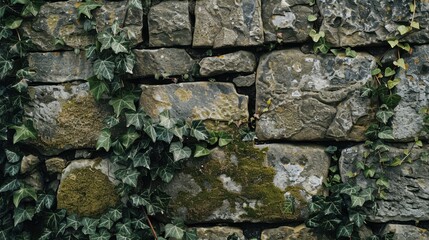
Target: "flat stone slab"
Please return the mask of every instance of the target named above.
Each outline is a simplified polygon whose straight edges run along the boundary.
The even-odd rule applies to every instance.
[[[260,45],[264,42],[262,18],[261,17],[261,0],[201,0],[196,1],[195,12],[195,26],[193,42],[193,47],[211,47],[216,48],[242,46],[249,46]]]
[[[313,9],[313,7],[308,5],[309,1],[305,0],[262,0],[262,17],[264,28],[265,42],[275,42],[279,40],[284,43],[297,42],[304,42],[309,38],[308,34],[313,27],[313,24],[307,20],[308,16],[312,14],[316,15]]]
[[[304,141],[334,139],[341,140],[360,141],[364,140],[364,133],[372,118],[373,113],[368,98],[360,98],[360,90],[372,77],[370,72],[375,66],[375,58],[367,53],[360,53],[354,58],[350,58],[343,55],[338,56],[306,54],[296,49],[273,51],[261,57],[257,71],[256,82],[256,112],[260,115],[256,125],[256,135],[261,140],[283,139]]]
[[[186,46],[192,44],[192,28],[190,20],[189,7],[188,1],[164,1],[150,8],[148,17],[149,33],[149,45],[153,47],[178,46]]]
[[[34,145],[42,154],[49,155],[55,155],[63,151],[71,149],[88,148],[94,148],[101,130],[105,127],[103,120],[111,114],[110,108],[107,103],[103,104],[96,102],[90,92],[88,83],[83,83],[79,84],[70,84],[50,86],[33,86],[28,89],[30,101],[25,108],[25,117],[31,119],[38,133],[38,137],[35,141],[30,141],[29,144]]]
[[[285,226],[284,226],[276,228],[263,230],[261,234],[261,240],[296,240],[300,239],[311,240],[328,240],[328,238],[323,236],[322,234],[317,234],[313,229],[309,228],[308,228],[303,224],[295,227]]]
[[[383,231],[383,234],[386,234],[393,231],[394,235],[392,239],[393,240],[400,240],[404,239],[411,240],[420,240],[429,239],[429,232],[427,229],[421,228],[415,226],[409,225],[391,224],[387,224]]]
[[[30,71],[36,73],[28,78],[32,82],[39,82],[60,83],[77,80],[85,80],[93,75],[92,63],[86,59],[84,52],[77,54],[71,51],[66,51],[62,52],[46,52],[30,53],[28,57],[28,63]]]
[[[234,235],[238,238],[234,238],[234,239],[239,240],[244,240],[245,238],[241,229],[237,228],[222,226],[217,226],[215,227],[199,228],[195,228],[197,233],[198,239],[203,240],[210,240],[229,239],[227,238]]]
[[[324,194],[323,181],[327,177],[330,160],[322,147],[310,146],[298,146],[283,144],[273,144],[261,145],[254,148],[251,143],[240,142],[234,142],[222,148],[213,149],[211,155],[201,160],[199,159],[189,161],[184,169],[174,177],[172,181],[165,190],[172,198],[168,212],[175,217],[180,217],[188,223],[223,222],[266,222],[303,221],[307,216],[307,205],[311,200],[312,195]]]
[[[229,83],[207,82],[197,82],[195,83],[186,83],[163,85],[142,85],[142,94],[140,100],[140,107],[144,110],[153,118],[158,118],[159,114],[165,110],[169,110],[172,116],[179,119],[190,120],[213,120],[227,122],[233,121],[238,123],[242,122],[246,122],[249,116],[248,109],[248,96],[237,94],[233,84]]]
[[[149,49],[135,50],[133,51],[136,56],[136,63],[133,70],[133,74],[130,78],[161,76],[178,76],[190,73],[193,67],[196,63],[184,49],[166,48],[162,48],[158,49]]]
[[[429,195],[429,178],[427,174],[429,170],[429,163],[420,159],[422,153],[427,152],[427,148],[422,149],[413,149],[410,155],[411,164],[406,160],[402,165],[395,167],[386,167],[376,169],[376,173],[381,173],[383,172],[390,186],[386,191],[386,199],[381,201],[377,201],[377,212],[373,215],[369,215],[370,221],[377,222],[400,221],[422,221],[429,220],[429,207],[428,203]],[[350,182],[355,183],[363,188],[374,187],[376,190],[375,179],[369,179],[364,177],[362,173],[358,174],[355,178],[347,178],[347,172],[358,173],[355,162],[364,160],[363,155],[365,151],[369,151],[362,144],[351,148],[344,149],[339,160],[341,174],[343,182]],[[400,156],[404,152],[405,148],[390,147],[388,157],[392,159],[396,156]],[[378,160],[373,158],[367,158],[366,163],[375,166],[379,166]]]
[[[256,59],[253,53],[245,51],[237,51],[239,52],[230,53],[218,56],[212,57],[207,57],[202,59],[199,64],[200,66],[200,76],[205,77],[218,75],[228,73],[251,73],[255,70],[256,66]]]

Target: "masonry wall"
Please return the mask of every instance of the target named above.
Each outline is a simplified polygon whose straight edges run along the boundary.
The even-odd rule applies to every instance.
[[[375,107],[368,98],[359,97],[361,88],[372,79],[371,72],[377,65],[377,61],[393,62],[396,57],[385,42],[395,35],[397,27],[410,19],[409,0],[358,1],[354,0],[317,0],[315,5],[310,5],[308,0],[199,0],[195,1],[153,1],[149,11],[132,10],[126,13],[126,1],[106,1],[95,12],[97,28],[101,29],[116,19],[124,23],[133,38],[137,63],[127,81],[135,83],[143,89],[139,106],[154,118],[166,108],[177,118],[213,120],[233,126],[245,125],[255,120],[257,141],[255,148],[231,146],[214,150],[211,156],[203,160],[189,162],[186,168],[176,176],[167,191],[173,198],[170,215],[183,217],[187,223],[197,226],[201,239],[223,239],[235,232],[242,239],[254,237],[264,239],[319,239],[318,235],[302,225],[308,215],[306,207],[312,196],[324,192],[323,182],[327,179],[330,159],[323,149],[330,144],[344,147],[340,160],[340,169],[343,180],[347,181],[346,173],[353,167],[351,162],[363,155],[366,129],[375,118]],[[58,174],[58,182],[52,184],[58,195],[58,204],[69,209],[88,203],[83,199],[74,203],[67,200],[74,188],[65,188],[70,170],[96,165],[104,175],[109,175],[109,169],[114,167],[106,160],[94,160],[96,139],[104,125],[103,119],[112,112],[107,104],[97,102],[92,98],[86,80],[93,75],[92,64],[85,56],[85,46],[94,42],[95,36],[88,34],[77,17],[78,1],[45,2],[35,20],[24,23],[22,34],[31,38],[36,48],[28,57],[29,68],[36,73],[30,80],[29,90],[31,101],[26,110],[27,117],[33,119],[39,135],[37,140],[28,144],[38,150],[38,157],[52,174]],[[413,54],[404,58],[411,68],[406,72],[400,69],[395,76],[401,80],[397,90],[402,99],[395,112],[392,124],[397,150],[405,148],[421,131],[423,120],[418,110],[428,105],[429,61],[429,1],[418,1],[415,19],[420,23],[420,29],[402,39],[412,45]],[[378,230],[383,228],[397,230],[399,240],[404,232],[416,228],[409,223],[429,221],[429,186],[427,162],[415,161],[395,168],[387,176],[392,184],[384,201],[379,201],[379,211],[369,219],[367,231]],[[358,55],[353,58],[343,55],[322,55],[313,53],[308,33],[312,28],[324,30],[328,44],[337,48],[354,47]],[[105,193],[94,193],[94,199],[100,199],[100,209],[84,214],[97,214],[110,204],[103,196],[112,196],[108,185],[100,187]],[[293,213],[282,212],[284,202],[292,200],[297,208]],[[416,229],[412,239],[429,238],[425,231]],[[307,21],[308,15],[316,15],[319,19],[314,22]],[[358,182],[364,187],[368,180],[359,177]],[[59,39],[65,44],[54,44]]]

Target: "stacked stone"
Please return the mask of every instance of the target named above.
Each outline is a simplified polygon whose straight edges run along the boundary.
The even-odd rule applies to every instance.
[[[165,109],[169,109],[174,117],[190,120],[203,120],[244,125],[250,120],[250,112],[255,113],[257,139],[266,143],[254,147],[218,148],[205,160],[191,160],[183,171],[176,176],[166,190],[172,197],[170,215],[182,217],[188,223],[198,224],[257,223],[278,223],[290,222],[291,226],[263,230],[260,239],[323,239],[302,224],[308,215],[306,208],[312,196],[326,193],[323,184],[327,177],[330,160],[320,142],[354,142],[354,147],[344,149],[340,161],[340,170],[344,181],[353,181],[345,177],[345,173],[353,170],[353,161],[363,155],[366,128],[374,121],[375,108],[367,98],[360,97],[360,89],[372,79],[371,72],[376,66],[376,58],[362,50],[354,59],[341,55],[320,55],[304,52],[293,46],[309,42],[308,33],[315,25],[307,20],[309,14],[319,16],[320,30],[325,31],[327,42],[336,47],[359,46],[373,48],[394,36],[397,26],[410,19],[409,0],[393,1],[317,0],[314,7],[304,0],[212,0],[182,1],[168,0],[151,6],[144,24],[143,12],[135,9],[127,11],[125,1],[107,2],[95,11],[96,29],[101,30],[116,20],[123,22],[133,41],[137,63],[128,81],[135,82],[144,79],[151,83],[143,86],[140,107],[155,118]],[[31,38],[37,50],[28,56],[29,67],[36,73],[29,79],[33,84],[29,89],[31,101],[26,108],[27,117],[33,119],[40,138],[28,143],[37,148],[44,157],[46,166],[53,174],[59,174],[58,205],[85,216],[102,212],[117,201],[100,203],[100,208],[89,210],[83,207],[79,191],[86,191],[96,199],[101,197],[90,190],[67,186],[68,178],[90,177],[107,180],[102,195],[111,196],[111,185],[116,183],[108,173],[112,166],[105,160],[88,158],[88,154],[78,154],[84,149],[93,150],[99,133],[105,126],[103,119],[112,112],[106,103],[94,101],[85,80],[93,75],[91,62],[85,58],[84,52],[77,54],[72,49],[82,49],[95,41],[94,37],[83,30],[83,23],[77,19],[77,8],[81,2],[66,1],[44,3],[35,21],[24,23],[23,35]],[[426,176],[428,164],[421,161],[414,161],[395,168],[387,175],[392,186],[387,193],[387,200],[378,202],[380,209],[370,220],[379,223],[429,220],[429,181]],[[407,143],[420,133],[423,119],[418,113],[420,108],[428,106],[429,45],[415,46],[413,56],[404,58],[411,68],[406,72],[399,69],[396,75],[401,81],[397,88],[402,98],[392,122],[395,141]],[[405,41],[420,44],[428,44],[429,5],[424,1],[418,2],[416,19],[422,28],[406,37]],[[223,239],[232,234],[244,239],[241,228],[217,227],[196,229],[201,239]],[[407,232],[402,225],[388,224],[387,230],[396,230],[400,239],[428,238],[427,233],[416,228]],[[196,82],[185,82],[177,84],[157,84],[159,76],[183,78],[187,75],[195,75]],[[55,156],[67,150],[76,150],[76,161],[58,160]],[[283,50],[261,52],[262,46],[278,42],[284,44]],[[283,212],[284,205],[291,201],[295,207],[294,212]],[[372,183],[364,178],[357,178],[357,183],[364,187]],[[256,96],[239,94],[249,87],[256,92]],[[214,50],[215,56],[202,57],[207,50]],[[79,201],[74,203],[67,200],[74,193]],[[94,187],[81,178],[82,186]],[[88,168],[94,169],[94,176],[83,170]],[[236,175],[250,176],[245,180]],[[60,39],[64,44],[54,44]],[[232,83],[225,82],[232,76]]]

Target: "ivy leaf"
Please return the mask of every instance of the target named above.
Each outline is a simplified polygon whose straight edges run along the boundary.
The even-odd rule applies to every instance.
[[[396,71],[392,69],[389,67],[388,66],[385,70],[385,72],[384,76],[387,77],[392,76],[396,74]]]
[[[126,223],[118,223],[116,226],[118,233],[119,234],[123,235],[124,236],[128,236],[132,235],[133,231],[132,230],[131,222],[127,221]]]
[[[14,192],[13,197],[13,202],[16,208],[18,207],[22,199],[29,197],[37,201],[37,196],[36,192],[34,188],[30,188],[24,187]]]
[[[111,234],[105,229],[100,229],[99,232],[96,233],[89,236],[89,239],[92,240],[110,240],[111,238]]]
[[[190,148],[188,147],[183,147],[183,146],[182,142],[175,142],[171,143],[169,150],[170,153],[173,153],[174,161],[178,161],[182,159],[188,158],[191,156],[192,152]]]
[[[12,164],[6,163],[4,170],[5,175],[14,176],[16,176],[19,172],[20,168],[20,164]]]
[[[345,184],[343,188],[340,189],[340,193],[350,195],[356,194],[359,190],[359,186],[354,186],[349,184]]]
[[[127,43],[125,39],[121,37],[117,36],[112,38],[111,47],[115,54],[121,53],[128,53],[128,50],[126,46]]]
[[[376,113],[377,120],[385,124],[387,124],[387,122],[388,122],[390,118],[394,116],[394,112],[392,111],[385,111],[381,110]]]
[[[96,75],[98,79],[102,79],[113,80],[114,76],[115,63],[111,61],[107,60],[105,60],[97,59],[94,63],[93,68],[94,72]]]
[[[15,144],[18,142],[29,139],[36,139],[36,131],[33,126],[33,122],[30,120],[29,119],[26,123],[19,126],[15,125],[10,128],[15,129],[15,131],[16,131],[13,137],[13,143]]]
[[[209,155],[211,152],[210,150],[205,147],[201,145],[197,144],[196,147],[194,155],[194,157],[200,157]]]
[[[307,20],[310,22],[313,22],[317,20],[317,16],[312,14],[311,14],[307,16]]]
[[[101,98],[104,94],[109,92],[109,88],[105,81],[99,79],[95,76],[92,77],[86,80],[88,81],[90,86],[90,90],[92,94],[95,98],[97,100],[101,99]]]
[[[38,14],[40,7],[34,3],[30,1],[25,7],[22,11],[21,16],[28,17],[34,16],[34,18]]]
[[[420,27],[419,22],[413,21],[411,22],[410,23],[410,27],[416,29],[420,29]]]
[[[96,228],[99,222],[99,219],[94,219],[86,217],[85,216],[82,220],[82,227],[83,225],[82,232],[83,234],[88,235],[95,234],[96,232]]]
[[[55,196],[54,195],[46,194],[39,194],[37,198],[35,212],[38,213],[42,211],[44,209],[42,208],[51,209],[55,200]]]
[[[168,167],[163,167],[165,168],[161,168],[158,172],[159,176],[163,182],[168,183],[173,179],[174,175],[173,169]]]
[[[357,206],[362,207],[365,202],[365,198],[359,196],[353,195],[351,195],[351,200],[352,206],[351,206],[352,208],[357,207]]]
[[[160,120],[159,125],[160,125],[168,129],[170,129],[175,126],[175,125],[177,121],[171,117],[170,112],[171,111],[165,110],[159,114],[159,118]]]
[[[111,219],[116,222],[117,221],[121,219],[122,217],[122,212],[118,209],[114,208],[116,209],[110,209],[108,213]]]
[[[5,149],[5,153],[9,163],[16,163],[20,161],[21,159],[21,157],[16,153],[7,149]]]
[[[13,191],[19,188],[21,185],[20,181],[18,179],[14,179],[4,185],[0,187],[0,193],[9,191]]]
[[[181,228],[172,224],[167,224],[165,227],[165,238],[172,237],[170,238],[182,239],[184,235],[184,230]]]
[[[392,48],[393,48],[398,45],[399,41],[396,39],[392,40],[388,40],[388,42],[391,47]]]
[[[142,129],[144,125],[144,120],[146,115],[143,111],[139,111],[137,112],[129,113],[125,113],[127,127],[134,126],[137,130],[141,130]]]
[[[130,0],[129,2],[129,6],[132,8],[137,8],[135,9],[143,10],[143,7],[141,1],[137,0]]]
[[[2,27],[0,27],[0,40],[3,39],[7,39],[12,35],[12,31],[10,29]]]
[[[346,56],[353,58],[355,58],[357,55],[356,51],[353,50],[349,47],[347,47],[345,51]]]
[[[408,68],[408,66],[409,65],[405,64],[405,62],[403,58],[399,58],[398,60],[393,62],[394,65],[402,68],[405,70],[409,69]]]
[[[285,201],[283,211],[287,214],[294,214],[295,210],[295,200],[293,196],[287,196],[285,199]]]
[[[327,215],[332,214],[337,215],[341,215],[341,208],[340,204],[339,204],[335,202],[329,202],[328,204],[327,202],[327,207],[324,212],[326,216]]]
[[[140,137],[140,134],[136,132],[134,128],[128,128],[127,133],[123,135],[120,137],[120,141],[123,146],[127,149]]]
[[[389,94],[387,95],[382,95],[381,98],[382,102],[387,105],[390,109],[394,109],[399,103],[401,99],[401,96],[397,94]]]
[[[122,54],[124,55],[119,55],[116,57],[116,61],[118,69],[122,72],[127,72],[125,73],[133,74],[133,70],[136,60],[135,61],[135,56],[132,54]]]
[[[51,229],[57,230],[59,228],[60,224],[65,217],[66,215],[66,210],[64,209],[61,210],[56,212],[52,212],[47,214],[47,224],[50,228]]]
[[[187,240],[198,240],[198,238],[197,233],[195,229],[191,230],[193,231],[186,231],[185,234],[184,239]]]
[[[119,116],[123,110],[128,109],[135,111],[136,111],[136,108],[134,103],[135,97],[131,94],[126,94],[126,95],[114,98],[113,99],[109,101],[109,103],[114,109],[114,111],[116,115],[116,117],[120,117]]]
[[[48,240],[52,239],[52,236],[50,236],[54,233],[52,231],[48,229],[44,229],[43,233],[42,233],[38,239],[39,240]]]
[[[9,18],[11,19],[7,19],[5,25],[8,29],[16,29],[20,27],[22,22],[23,22],[23,19],[19,18]]]
[[[134,227],[134,229],[140,229],[145,230],[143,229],[147,229],[151,228],[149,226],[145,224],[146,220],[145,218],[141,218],[137,219],[133,219],[131,222]]]
[[[108,213],[104,214],[100,217],[99,225],[98,223],[98,228],[105,228],[109,230],[112,228],[115,222],[110,218],[110,214]]]
[[[80,15],[85,15],[88,19],[92,19],[93,15],[92,17],[91,11],[96,9],[97,8],[102,6],[102,5],[95,2],[91,0],[87,0],[87,1],[81,3],[78,8],[78,17],[82,16]]]
[[[126,173],[128,174],[122,178],[122,182],[133,187],[137,187],[137,184],[138,178],[140,174],[137,170],[130,170]]]
[[[351,224],[345,225],[340,226],[340,227],[337,231],[337,235],[336,233],[337,238],[344,237],[350,238],[353,232],[353,228],[354,224],[353,223],[349,223]]]
[[[229,143],[233,141],[233,140],[232,136],[224,132],[220,132],[218,135],[219,140],[218,141],[218,145],[221,147],[228,145]]]
[[[335,219],[329,219],[322,222],[320,226],[322,229],[326,229],[327,231],[331,231],[337,228],[338,224],[342,223],[340,219],[333,218]]]
[[[403,25],[401,25],[397,27],[397,29],[401,35],[403,35],[409,32],[410,30],[411,32],[411,28],[407,26]]]
[[[107,153],[109,151],[112,143],[111,140],[111,134],[109,129],[104,129],[101,133],[97,141],[96,146],[96,150],[100,150],[98,149],[103,148],[106,150]]]
[[[352,222],[359,228],[365,223],[366,215],[356,211],[350,211],[349,218],[350,221]]]
[[[374,201],[375,199],[375,197],[373,193],[374,191],[374,189],[369,187],[370,188],[367,188],[363,189],[361,193],[360,192],[359,196],[364,198],[366,202],[367,201]]]
[[[208,133],[202,121],[193,121],[191,125],[191,130],[190,134],[198,140],[206,140],[208,137]]]
[[[392,89],[400,83],[400,79],[398,78],[396,78],[392,80],[388,80],[387,85],[389,90]]]
[[[391,129],[387,129],[378,133],[378,137],[381,139],[386,139],[393,140],[395,139],[393,135],[393,130]]]
[[[157,136],[156,130],[155,129],[152,124],[145,124],[144,131],[152,140],[154,142],[156,142]]]
[[[152,149],[150,148],[144,153],[139,153],[132,159],[134,168],[135,167],[143,167],[147,169],[150,169],[150,153]]]
[[[34,208],[28,207],[24,208],[20,207],[16,208],[15,208],[13,217],[14,221],[14,226],[17,226],[18,224],[23,222],[27,220],[32,220],[33,217],[35,213]]]
[[[312,228],[316,228],[320,226],[320,219],[319,215],[317,215],[315,216],[310,218],[305,222],[306,226]]]
[[[320,212],[323,208],[323,201],[314,201],[314,198],[313,200],[310,204],[309,202],[308,208],[310,212],[310,214],[314,214]]]
[[[172,132],[168,129],[164,127],[157,126],[155,129],[157,134],[157,139],[164,142],[169,143],[171,142],[174,136]]]
[[[136,194],[134,194],[130,196],[131,202],[133,206],[138,207],[142,206],[147,205],[147,201],[142,197]]]
[[[71,227],[72,228],[76,231],[81,225],[81,223],[78,218],[77,215],[74,214],[72,215],[67,216],[67,221],[66,226],[67,228]]]
[[[180,122],[182,123],[177,123],[174,127],[170,129],[171,132],[181,140],[183,140],[183,136],[189,135],[189,126],[184,122]]]

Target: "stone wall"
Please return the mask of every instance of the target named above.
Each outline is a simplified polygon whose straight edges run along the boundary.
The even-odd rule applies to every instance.
[[[354,0],[317,0],[315,5],[310,5],[308,0],[207,0],[173,1],[153,1],[149,11],[132,10],[127,12],[125,1],[107,1],[95,11],[96,27],[101,30],[115,19],[122,21],[132,37],[137,61],[133,74],[127,80],[143,88],[139,106],[155,119],[164,109],[169,109],[173,116],[184,119],[212,120],[237,125],[246,125],[255,117],[257,146],[234,144],[214,150],[210,156],[202,160],[192,160],[174,179],[166,191],[173,198],[169,215],[182,217],[188,223],[196,225],[200,239],[224,239],[234,233],[241,239],[254,237],[262,239],[322,239],[319,235],[302,225],[308,215],[306,207],[312,196],[326,193],[322,183],[327,179],[330,159],[323,149],[329,145],[345,146],[340,159],[340,170],[344,181],[351,181],[344,175],[353,169],[352,162],[364,153],[365,129],[375,120],[375,107],[369,99],[360,97],[360,89],[372,79],[371,71],[387,49],[385,42],[395,34],[397,26],[410,19],[409,6],[411,0],[358,1]],[[100,213],[120,200],[111,192],[116,181],[109,174],[114,167],[106,160],[94,158],[96,140],[104,124],[103,119],[112,112],[107,103],[96,102],[91,95],[86,79],[93,75],[92,63],[85,58],[84,47],[96,39],[87,33],[77,17],[78,1],[45,2],[35,20],[24,23],[22,33],[33,41],[36,49],[28,55],[29,68],[35,72],[30,81],[29,91],[31,100],[25,110],[27,117],[33,119],[39,138],[27,144],[38,150],[38,156],[29,155],[24,162],[34,164],[35,159],[44,163],[48,172],[58,175],[58,181],[50,185],[57,193],[58,205],[83,216]],[[395,75],[401,80],[397,88],[403,100],[396,109],[392,124],[395,141],[401,142],[394,151],[399,151],[421,131],[423,120],[418,111],[429,104],[429,41],[429,2],[418,1],[416,18],[421,28],[403,39],[413,45],[413,56],[403,56],[410,67],[407,72],[400,70]],[[402,225],[414,221],[429,221],[429,166],[427,162],[415,161],[392,169],[388,176],[391,183],[386,200],[378,202],[380,210],[368,220],[368,227],[387,225],[386,230],[396,230],[398,239],[426,239],[429,235],[421,228]],[[334,47],[358,47],[357,57],[312,54],[309,48],[311,41],[307,33],[314,28],[325,31],[327,41]],[[296,207],[295,212],[283,212],[284,205],[292,200]],[[34,171],[29,182],[37,187],[41,180]],[[364,178],[356,178],[357,183],[364,187],[374,183]],[[309,14],[319,17],[315,23],[306,20]],[[85,207],[97,198],[96,207]],[[54,44],[57,39],[64,41],[64,45]]]

